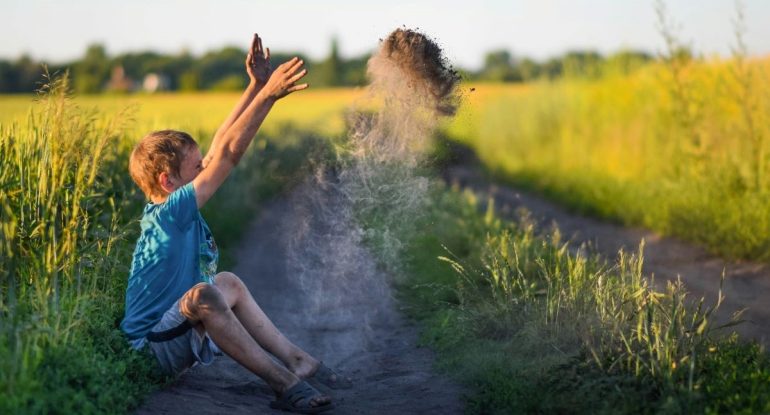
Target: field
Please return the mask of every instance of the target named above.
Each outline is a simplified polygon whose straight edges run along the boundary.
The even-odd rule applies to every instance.
[[[200,139],[208,140],[238,99],[239,93],[191,93],[183,94],[89,96],[77,97],[76,103],[84,109],[98,109],[101,114],[113,114],[125,111],[131,120],[126,133],[141,135],[154,129],[167,128],[181,129],[193,133],[200,133]],[[358,89],[334,89],[308,90],[302,95],[297,95],[294,105],[278,105],[272,112],[262,131],[268,134],[276,132],[281,126],[290,123],[306,129],[311,129],[319,135],[334,135],[344,130],[344,110],[358,100],[362,99],[363,92]],[[0,124],[6,125],[15,120],[23,120],[35,99],[34,95],[8,96],[0,97]]]
[[[473,148],[491,173],[499,179],[541,192],[575,210],[632,225],[640,225],[701,244],[718,254],[731,258],[768,259],[770,221],[765,213],[770,196],[767,164],[770,92],[766,86],[769,60],[750,60],[738,65],[732,61],[697,61],[679,69],[663,64],[647,66],[628,73],[608,67],[600,80],[570,79],[560,82],[520,85],[480,84],[463,86],[464,107],[445,131],[446,135]],[[132,96],[87,96],[76,99],[79,105],[109,114],[125,110],[131,121],[128,133],[137,136],[156,128],[180,128],[203,138],[211,135],[238,94],[205,93]],[[269,136],[290,124],[324,137],[344,133],[346,107],[366,100],[361,89],[310,90],[290,106],[277,106],[263,129]],[[25,118],[32,96],[7,96],[0,99],[0,123]]]
[[[388,206],[368,206],[358,217],[384,267],[403,275],[397,279],[401,298],[424,327],[424,341],[438,350],[442,367],[469,385],[468,410],[475,413],[572,412],[686,413],[767,412],[770,363],[757,345],[712,337],[711,309],[692,308],[680,285],[656,293],[641,273],[641,255],[625,255],[609,266],[600,258],[573,252],[557,233],[542,234],[524,219],[513,224],[498,219],[493,209],[481,214],[474,196],[445,186],[428,170],[430,189],[418,215],[394,221]],[[237,98],[235,94],[204,94],[67,97],[60,80],[30,108],[31,96],[0,97],[0,251],[0,412],[67,413],[124,412],[165,379],[154,372],[147,356],[128,351],[115,324],[121,318],[126,275],[142,199],[125,172],[130,147],[148,130],[174,127],[191,132],[204,146]],[[679,67],[658,63],[628,71],[605,70],[601,76],[523,85],[462,85],[463,105],[455,119],[442,127],[440,135],[472,147],[495,178],[539,191],[577,210],[687,238],[726,256],[766,260],[770,231],[767,151],[769,96],[761,78],[768,61],[695,61]],[[276,107],[252,149],[216,200],[220,209],[204,211],[224,250],[238,240],[241,223],[233,218],[253,216],[263,201],[285,190],[309,172],[310,162],[333,162],[344,152],[345,112],[352,104],[369,105],[362,90],[309,90]],[[388,249],[376,235],[396,235],[402,242],[397,250]]]
[[[489,171],[497,178],[541,193],[576,210],[630,225],[639,225],[701,244],[717,254],[730,258],[768,259],[770,243],[768,144],[770,137],[770,90],[767,77],[770,59],[724,61],[714,60],[651,64],[627,73],[608,66],[598,80],[574,79],[507,89],[478,86],[468,99],[472,102],[448,131],[450,137],[473,148]]]

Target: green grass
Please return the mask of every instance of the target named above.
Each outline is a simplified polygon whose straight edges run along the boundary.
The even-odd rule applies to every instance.
[[[567,79],[506,89],[495,86],[478,85],[446,133],[474,150],[486,168],[496,179],[545,194],[552,199],[579,212],[651,229],[698,243],[724,257],[768,260],[770,249],[770,182],[768,178],[768,151],[770,95],[767,79],[769,60],[739,57],[729,60],[662,60],[628,73],[615,73],[608,68],[595,80]]]
[[[468,386],[467,413],[492,413],[761,413],[770,410],[770,360],[756,344],[745,344],[732,337],[720,338],[711,319],[713,311],[687,299],[681,286],[671,284],[666,292],[655,292],[641,273],[641,256],[624,254],[616,263],[607,263],[599,257],[570,249],[555,233],[544,233],[531,227],[525,216],[514,224],[497,219],[492,207],[480,214],[475,196],[434,184],[425,208],[410,228],[385,221],[378,215],[361,216],[369,234],[394,230],[406,243],[401,252],[399,295],[409,313],[423,324],[423,342],[438,351],[438,366]],[[387,267],[392,253],[381,257]],[[376,243],[370,246],[378,253],[382,251]]]
[[[130,252],[122,227],[128,221],[118,213],[136,211],[130,204],[130,185],[123,170],[128,148],[120,136],[123,121],[120,117],[102,118],[91,112],[82,112],[73,106],[66,95],[66,78],[53,81],[49,94],[43,97],[27,122],[29,128],[20,128],[17,123],[0,127],[0,161],[4,167],[0,176],[1,246],[3,254],[0,260],[0,363],[4,366],[0,380],[0,413],[70,413],[74,411],[89,413],[128,407],[153,384],[163,380],[153,375],[149,359],[128,350],[114,327],[122,309],[122,292]],[[133,376],[142,380],[132,383]]]
[[[123,413],[139,405],[146,394],[166,381],[148,355],[130,350],[117,325],[123,316],[124,297],[132,251],[139,231],[138,220],[145,201],[127,173],[127,159],[134,144],[142,137],[134,132],[149,126],[136,125],[124,112],[111,117],[94,110],[82,109],[67,95],[67,78],[54,79],[47,94],[41,95],[25,121],[0,124],[0,265],[0,413]],[[259,203],[285,189],[307,173],[307,158],[328,155],[328,141],[287,126],[281,127],[279,140],[262,134],[203,212],[224,255],[219,269],[226,269],[233,264],[227,253],[245,229],[244,223],[258,211]],[[210,136],[214,131],[199,127],[200,136]]]

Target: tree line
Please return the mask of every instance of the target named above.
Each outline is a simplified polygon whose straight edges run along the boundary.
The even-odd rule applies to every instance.
[[[149,51],[124,53],[111,56],[102,44],[89,45],[81,58],[61,64],[45,63],[24,55],[15,60],[0,60],[0,93],[29,93],[39,88],[45,68],[51,73],[70,71],[75,91],[84,94],[107,92],[158,91],[236,90],[245,87],[246,77],[242,68],[246,50],[236,47],[226,47],[195,56],[188,52],[165,54]],[[555,79],[566,76],[581,77],[598,77],[609,69],[625,72],[634,70],[652,59],[651,55],[641,51],[621,51],[606,57],[594,51],[573,51],[540,62],[526,57],[519,58],[506,50],[497,50],[486,53],[482,69],[474,71],[459,69],[465,78],[471,81],[526,82],[542,79]],[[329,55],[324,59],[314,61],[301,53],[273,53],[273,63],[279,63],[297,55],[305,60],[309,73],[306,80],[316,87],[358,86],[366,84],[366,63],[370,55],[366,54],[351,59],[340,56],[337,40],[332,40]]]

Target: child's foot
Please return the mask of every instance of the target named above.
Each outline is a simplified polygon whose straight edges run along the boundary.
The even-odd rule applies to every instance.
[[[321,362],[310,357],[306,358],[307,357],[298,356],[295,361],[293,365],[289,368],[292,373],[300,379],[304,380],[312,376],[317,370],[320,366]]]
[[[312,383],[318,383],[332,389],[350,389],[353,385],[352,381],[350,378],[343,376],[327,366],[322,362],[318,362],[317,369],[306,379]]]
[[[270,408],[291,412],[307,414],[313,414],[327,411],[333,409],[335,406],[331,401],[330,397],[322,394],[306,382],[301,380],[285,391],[274,401],[270,403]]]

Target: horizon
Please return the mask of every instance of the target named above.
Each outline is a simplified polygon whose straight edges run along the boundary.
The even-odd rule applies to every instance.
[[[2,6],[9,21],[0,28],[0,35],[13,41],[0,45],[0,59],[17,59],[23,55],[52,64],[63,64],[81,58],[89,44],[102,44],[110,56],[149,51],[174,55],[186,50],[196,56],[228,46],[247,48],[253,28],[265,39],[265,45],[277,52],[303,54],[316,61],[328,56],[331,39],[337,37],[341,56],[347,59],[375,51],[379,40],[395,28],[404,26],[418,30],[435,39],[442,46],[453,65],[472,70],[480,69],[486,52],[506,49],[515,57],[526,57],[541,61],[573,51],[595,51],[605,56],[621,50],[640,50],[655,56],[666,49],[659,32],[654,1],[633,1],[620,4],[611,0],[551,0],[530,4],[522,0],[507,2],[486,0],[470,6],[457,1],[437,2],[396,1],[385,4],[345,4],[345,0],[336,0],[322,4],[247,2],[243,0],[230,0],[227,6],[213,6],[203,0],[171,0],[156,4],[143,0],[129,4],[112,1],[83,0],[65,7],[51,0],[31,0]],[[726,0],[706,0],[701,2],[670,1],[666,6],[668,19],[675,22],[679,39],[704,56],[729,56],[735,37],[736,2]],[[763,56],[770,53],[770,26],[762,23],[770,14],[770,2],[742,1],[745,17],[744,39],[750,55]],[[271,16],[288,16],[284,21]],[[436,13],[436,7],[443,7],[442,13]],[[251,16],[269,16],[263,20]]]

